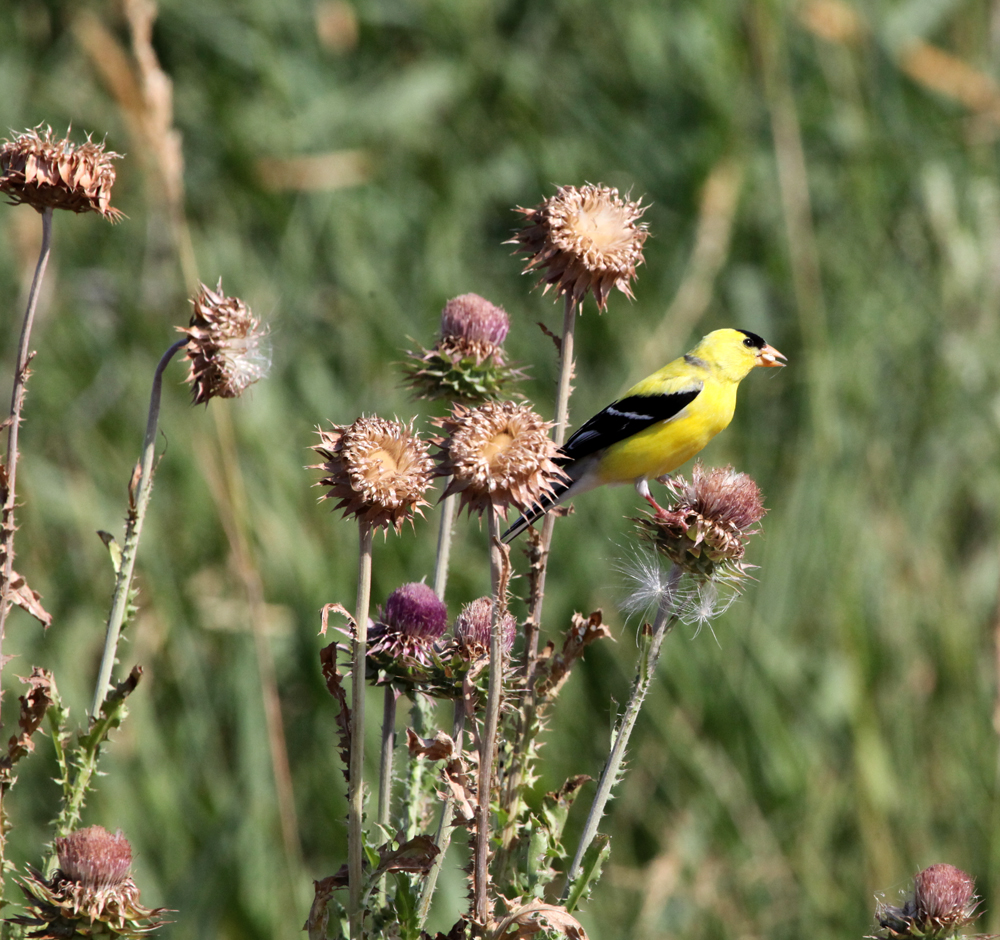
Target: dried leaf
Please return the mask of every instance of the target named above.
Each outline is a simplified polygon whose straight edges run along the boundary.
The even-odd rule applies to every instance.
[[[391,848],[397,840],[385,844],[378,849],[379,861],[376,876],[390,872],[407,872],[421,874],[427,874],[440,850],[431,837],[426,835],[420,835],[404,843],[395,849]]]
[[[455,752],[455,741],[444,732],[439,730],[433,738],[420,738],[411,728],[407,728],[407,744],[410,757],[424,757],[430,760],[450,760]]]
[[[34,750],[34,742],[32,736],[41,724],[47,710],[53,703],[55,692],[54,679],[52,673],[39,667],[33,667],[31,675],[20,680],[30,687],[26,695],[20,696],[20,712],[18,722],[21,733],[9,738],[7,754],[0,758],[0,786],[5,788],[13,782],[11,771],[14,764]]]
[[[492,940],[519,940],[531,937],[545,930],[557,930],[570,940],[587,940],[587,935],[583,927],[564,907],[538,902],[534,902],[512,912],[506,917],[499,921],[491,935]]]
[[[353,632],[356,626],[355,622],[349,611],[342,605],[338,603],[328,603],[322,608],[321,615],[321,628],[320,635],[325,636],[327,632],[329,624],[329,617],[331,613],[338,613],[347,620],[349,632]]]
[[[574,613],[571,626],[565,636],[561,652],[556,654],[551,643],[539,654],[539,664],[538,673],[542,678],[538,685],[537,697],[539,701],[555,699],[575,663],[583,654],[587,646],[600,639],[612,637],[610,631],[603,623],[602,610],[596,610],[586,617],[578,613]]]
[[[51,624],[52,616],[40,605],[41,595],[30,588],[23,577],[16,572],[12,570],[10,589],[11,600],[36,619],[47,629]]]
[[[478,803],[475,789],[473,776],[469,771],[468,765],[462,758],[456,758],[446,764],[442,770],[442,776],[448,788],[455,807],[455,812],[458,819],[457,825],[467,825],[474,822]]]
[[[562,339],[550,330],[540,321],[535,321],[544,334],[552,340],[556,348],[557,354],[561,355],[562,345]]]
[[[314,882],[314,897],[307,920],[303,928],[308,934],[309,940],[327,940],[327,929],[330,917],[328,905],[333,895],[334,890],[348,886],[348,870],[345,864],[336,874]]]
[[[346,780],[349,776],[348,769],[350,765],[351,739],[351,714],[343,684],[343,677],[337,668],[337,643],[332,643],[320,651],[320,659],[322,671],[328,690],[340,705],[336,718],[338,729],[339,752],[344,765],[343,772]]]

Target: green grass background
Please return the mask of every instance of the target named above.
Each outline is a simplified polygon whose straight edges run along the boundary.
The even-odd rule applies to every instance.
[[[175,85],[175,123],[183,135],[187,211],[200,277],[244,298],[272,325],[273,371],[243,399],[192,410],[180,364],[167,372],[159,465],[138,564],[141,611],[120,659],[147,668],[127,723],[110,748],[84,820],[127,832],[145,902],[177,909],[169,938],[296,938],[316,879],[345,860],[344,785],[334,750],[334,708],[318,673],[319,607],[330,600],[353,605],[357,530],[317,504],[308,450],[317,423],[351,421],[361,413],[429,416],[399,388],[401,350],[430,341],[447,298],[476,290],[511,313],[510,355],[532,368],[525,392],[546,416],[553,411],[556,356],[535,321],[557,330],[562,307],[532,290],[507,246],[516,205],[534,205],[563,183],[605,182],[646,198],[651,232],[632,303],[616,293],[602,317],[589,301],[579,322],[576,424],[640,377],[647,345],[689,270],[703,185],[714,167],[730,159],[743,169],[730,246],[703,316],[662,334],[665,360],[720,325],[755,329],[789,357],[788,369],[749,376],[732,427],[703,453],[709,464],[733,463],[758,479],[770,510],[749,558],[761,567],[743,599],[696,639],[687,627],[671,638],[631,749],[630,771],[611,808],[612,861],[583,919],[593,938],[843,938],[869,933],[875,891],[894,899],[919,867],[946,860],[974,874],[994,931],[1000,874],[994,628],[1000,553],[1000,190],[996,123],[906,75],[899,65],[914,41],[930,42],[991,77],[1000,70],[997,8],[984,0],[897,0],[851,6],[865,25],[853,42],[829,42],[805,28],[797,7],[768,0],[554,0],[357,0],[358,40],[336,50],[319,41],[315,7],[304,0],[166,0],[156,25],[154,47]],[[113,200],[129,218],[114,228],[96,216],[57,215],[53,259],[33,342],[37,352],[23,427],[17,564],[56,619],[47,633],[18,611],[9,622],[4,711],[9,732],[17,681],[35,663],[51,668],[78,720],[89,706],[113,576],[95,529],[121,531],[126,485],[140,446],[153,367],[189,313],[184,284],[134,140],[73,29],[84,8],[128,41],[116,4],[0,1],[0,127],[19,130],[42,122],[103,138],[123,159]],[[574,611],[603,607],[618,641],[592,650],[569,685],[547,738],[543,786],[601,769],[614,701],[624,701],[635,657],[634,630],[617,612],[634,492],[593,492],[556,531],[545,628],[553,636]],[[305,861],[289,870],[281,844],[252,633],[209,477],[219,408],[229,411],[247,493],[246,518],[266,595]],[[0,208],[0,295],[6,299],[2,359],[8,382],[40,223],[30,207]],[[327,192],[274,192],[261,187],[257,160],[361,148],[372,166],[366,183]],[[12,858],[38,863],[57,798],[49,743],[41,740],[10,798]],[[437,510],[401,536],[375,543],[374,599],[429,573]],[[462,520],[448,597],[451,612],[488,588],[484,531]],[[820,282],[810,283],[802,233],[782,197],[796,138],[802,142]],[[439,928],[463,901],[458,872],[444,881]]]

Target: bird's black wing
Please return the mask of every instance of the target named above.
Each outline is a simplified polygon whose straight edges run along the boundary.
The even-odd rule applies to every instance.
[[[590,419],[575,432],[560,450],[561,463],[579,459],[587,456],[641,432],[652,425],[675,416],[699,395],[703,387],[700,382],[697,387],[668,394],[644,395],[632,395],[614,402]]]

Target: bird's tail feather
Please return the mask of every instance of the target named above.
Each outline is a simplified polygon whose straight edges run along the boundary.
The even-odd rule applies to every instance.
[[[528,512],[519,517],[501,536],[501,541],[505,544],[509,543],[549,510],[558,505],[575,493],[573,488],[576,481],[572,476],[568,476],[566,481],[555,484],[553,493],[549,495],[543,495],[538,503]]]

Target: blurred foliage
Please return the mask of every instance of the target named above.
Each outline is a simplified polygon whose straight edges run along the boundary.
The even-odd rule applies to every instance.
[[[608,821],[612,862],[583,919],[594,938],[858,937],[870,927],[873,892],[895,893],[919,867],[945,860],[974,874],[996,931],[1000,856],[993,632],[1000,560],[1000,185],[998,179],[1000,8],[981,0],[784,4],[776,0],[617,1],[358,0],[310,2],[167,0],[155,25],[154,48],[174,83],[174,120],[183,137],[187,217],[200,277],[242,297],[272,325],[273,373],[243,400],[191,410],[179,365],[168,372],[161,423],[163,452],[139,558],[140,612],[120,659],[147,669],[83,820],[125,830],[146,904],[178,909],[171,938],[298,937],[314,879],[332,873],[345,858],[344,783],[336,760],[333,706],[318,672],[318,609],[328,600],[353,604],[357,532],[316,504],[308,451],[317,423],[421,412],[399,387],[401,350],[431,342],[445,299],[473,290],[506,307],[515,322],[506,348],[532,371],[525,393],[546,413],[554,400],[555,356],[534,321],[557,328],[562,307],[530,290],[503,241],[516,223],[511,207],[536,204],[559,183],[603,182],[648,198],[651,233],[633,304],[617,295],[601,317],[589,303],[579,323],[576,423],[709,329],[730,324],[759,332],[790,358],[788,369],[747,379],[733,426],[704,452],[708,463],[732,462],[758,479],[771,509],[755,552],[759,581],[708,633],[672,636]],[[129,31],[116,4],[9,0],[0,7],[0,126],[17,130],[42,122],[96,135],[123,154],[114,202],[129,218],[116,228],[95,217],[58,216],[22,436],[19,566],[56,618],[48,633],[17,611],[8,627],[5,716],[32,663],[54,669],[65,701],[80,719],[90,701],[113,574],[95,529],[119,531],[154,367],[189,312],[161,192],[80,25],[90,15],[126,50]],[[556,531],[545,632],[567,626],[571,612],[603,606],[620,642],[588,653],[547,733],[545,789],[602,766],[614,702],[625,698],[635,656],[634,629],[614,613],[635,493],[624,490],[588,494]],[[295,790],[302,858],[282,846],[249,610],[226,530],[218,438],[231,428],[246,493],[245,519],[262,581]],[[0,208],[0,287],[9,315],[0,343],[8,377],[41,225],[30,207]],[[43,858],[57,791],[45,741],[12,792],[12,855],[19,864]],[[374,599],[429,572],[437,513],[375,548]],[[488,587],[484,531],[462,520],[448,596],[451,612]],[[335,152],[310,188],[281,188],[283,160]],[[463,902],[458,872],[443,884],[438,926]],[[726,199],[701,198],[707,179],[728,179]],[[586,794],[568,822],[569,844],[585,813]]]

